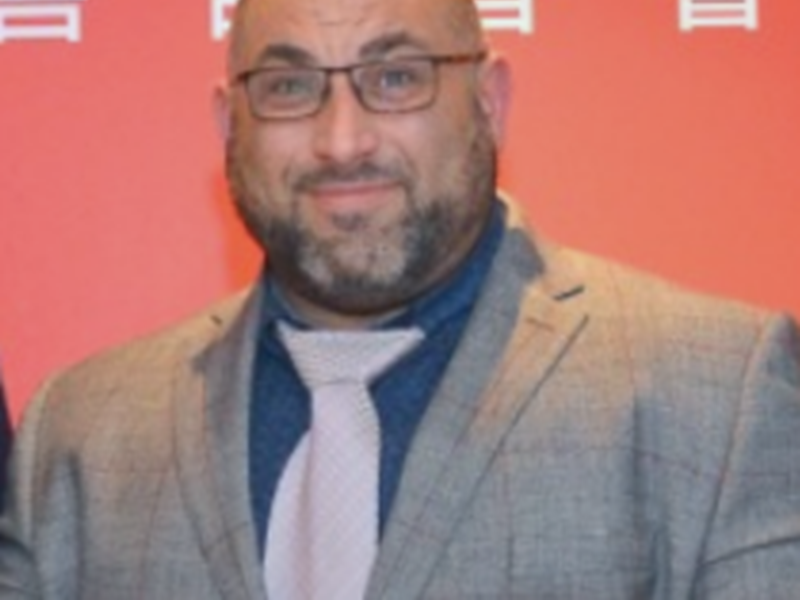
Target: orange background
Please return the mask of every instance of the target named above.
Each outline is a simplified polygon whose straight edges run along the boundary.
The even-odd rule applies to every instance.
[[[535,34],[493,33],[496,45],[510,56],[516,72],[516,95],[502,167],[502,185],[524,205],[534,226],[549,237],[665,275],[702,290],[800,314],[800,209],[800,3],[795,0],[760,0],[760,29],[711,28],[682,33],[678,26],[678,0],[535,0]],[[224,47],[210,39],[210,1],[176,0],[158,4],[133,0],[84,0],[83,42],[16,41],[0,44],[0,355],[15,416],[45,375],[99,349],[169,323],[247,283],[260,260],[228,207],[221,169],[221,150],[211,117],[210,88],[222,71]]]

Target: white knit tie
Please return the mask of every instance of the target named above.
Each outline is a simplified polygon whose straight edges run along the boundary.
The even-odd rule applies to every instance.
[[[270,517],[265,556],[265,580],[270,600],[358,600],[363,598],[378,546],[378,499],[380,434],[378,418],[368,390],[370,383],[417,345],[425,335],[418,329],[370,331],[299,331],[281,324],[279,332],[298,372],[312,394],[312,425],[291,456],[278,484]]]

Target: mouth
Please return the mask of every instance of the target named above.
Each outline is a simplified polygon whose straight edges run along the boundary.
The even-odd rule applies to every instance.
[[[351,181],[329,182],[308,188],[304,191],[313,201],[315,205],[324,211],[332,214],[355,213],[374,210],[392,198],[400,187],[397,182],[385,180],[363,180],[361,181]]]

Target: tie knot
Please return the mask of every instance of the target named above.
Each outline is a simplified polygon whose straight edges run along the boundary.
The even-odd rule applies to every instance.
[[[412,350],[424,337],[422,330],[417,328],[391,330],[359,331],[298,330],[280,322],[279,334],[292,359],[294,365],[306,385],[312,390],[321,386],[342,382],[356,382],[366,386]]]

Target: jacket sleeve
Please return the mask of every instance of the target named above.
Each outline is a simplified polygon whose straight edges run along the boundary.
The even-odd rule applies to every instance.
[[[22,423],[17,433],[9,465],[7,494],[4,511],[0,523],[0,600],[41,599],[35,550],[36,520],[40,498],[37,492],[37,468],[38,443],[42,427],[45,402],[50,387],[46,385],[40,393],[28,406]]]
[[[695,587],[695,598],[710,600],[750,600],[754,599],[785,600],[800,598],[800,339],[796,324],[786,317],[775,317],[768,321],[752,352],[743,380],[737,418],[725,465],[719,477],[716,508],[706,536],[700,574]]]

